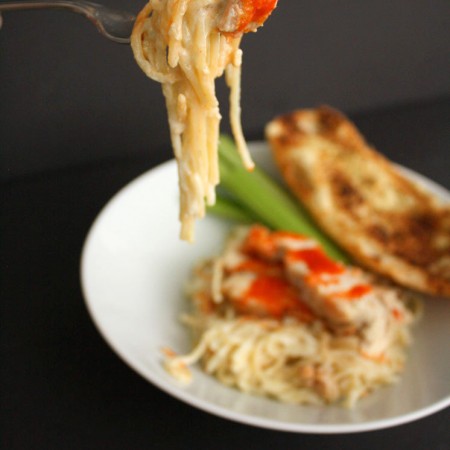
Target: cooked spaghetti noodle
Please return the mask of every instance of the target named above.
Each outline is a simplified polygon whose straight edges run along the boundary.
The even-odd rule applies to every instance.
[[[242,131],[240,116],[240,88],[242,53],[239,47],[243,32],[254,30],[267,16],[276,4],[276,0],[266,0],[258,2],[251,0],[241,0],[245,5],[233,0],[150,0],[138,16],[131,38],[131,45],[137,62],[147,76],[161,83],[166,102],[173,150],[178,163],[180,198],[181,239],[193,241],[195,219],[203,217],[205,213],[205,202],[212,205],[215,201],[215,188],[219,181],[217,150],[221,117],[215,91],[215,79],[226,71],[226,81],[230,88],[230,120],[233,134],[244,164],[250,170],[253,166]],[[249,6],[255,4],[252,15],[242,22],[244,12],[248,14]],[[220,31],[222,26],[227,31]]]
[[[165,364],[167,370],[181,381],[190,382],[189,366],[200,361],[203,369],[225,384],[253,394],[268,396],[282,401],[303,404],[318,404],[339,402],[350,407],[377,387],[397,381],[406,359],[405,349],[410,341],[410,326],[417,316],[416,303],[396,287],[373,284],[374,293],[352,298],[335,292],[327,300],[351,304],[354,309],[348,316],[348,327],[339,326],[310,302],[305,305],[302,292],[295,290],[296,296],[293,302],[289,299],[291,284],[280,271],[279,261],[273,261],[269,264],[261,258],[249,257],[249,231],[245,230],[234,235],[220,257],[201,263],[196,269],[188,291],[194,305],[194,314],[183,317],[184,323],[193,330],[196,344],[190,355],[178,356],[167,350]],[[362,308],[366,322],[372,317],[373,331],[366,333],[367,323],[359,324],[357,315]],[[276,285],[264,284],[265,291],[255,289],[256,282],[269,279],[276,280],[281,277]],[[221,294],[218,298],[214,285],[218,281]],[[378,316],[372,301],[384,312]],[[345,273],[347,293],[349,284],[348,274]],[[341,318],[346,313],[344,309],[340,312]],[[298,248],[299,240],[294,247]]]

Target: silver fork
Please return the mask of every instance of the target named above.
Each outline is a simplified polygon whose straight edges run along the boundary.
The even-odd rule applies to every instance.
[[[115,10],[100,4],[87,1],[78,0],[74,1],[57,0],[48,2],[34,1],[0,2],[0,29],[2,24],[2,12],[9,11],[28,10],[45,9],[49,8],[66,9],[83,15],[89,19],[97,28],[102,35],[115,42],[126,44],[130,42],[130,36],[136,17],[132,14],[127,12]]]

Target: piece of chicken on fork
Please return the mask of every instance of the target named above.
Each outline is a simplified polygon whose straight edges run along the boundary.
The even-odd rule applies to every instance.
[[[224,2],[224,11],[219,24],[219,30],[224,33],[235,34],[251,32],[256,31],[257,28],[262,25],[276,7],[278,0],[228,0]]]

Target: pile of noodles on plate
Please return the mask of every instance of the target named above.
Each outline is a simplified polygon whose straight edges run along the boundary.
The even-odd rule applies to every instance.
[[[188,383],[192,377],[189,366],[199,362],[203,370],[225,384],[249,393],[271,397],[281,401],[302,404],[338,403],[351,407],[360,399],[379,387],[396,381],[405,364],[407,346],[410,342],[410,326],[416,319],[420,310],[417,299],[404,291],[357,268],[332,261],[313,240],[293,233],[273,232],[257,226],[237,228],[230,236],[221,255],[202,262],[196,267],[188,286],[188,295],[192,301],[193,311],[181,319],[193,332],[195,345],[191,353],[180,356],[165,348],[165,367],[178,380]]]

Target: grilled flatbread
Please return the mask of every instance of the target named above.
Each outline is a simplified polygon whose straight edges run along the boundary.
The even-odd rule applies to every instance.
[[[425,293],[450,297],[450,205],[440,201],[433,195],[401,174],[393,164],[369,146],[353,124],[338,112],[327,107],[311,110],[298,110],[275,119],[266,126],[266,136],[272,148],[275,159],[287,184],[323,229],[359,263],[405,286]]]

